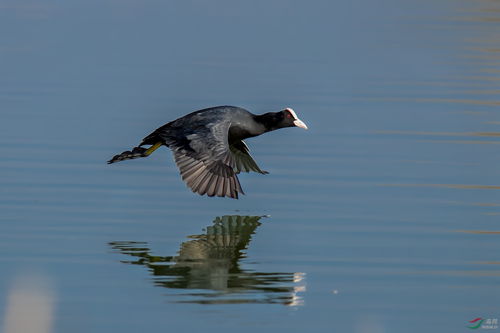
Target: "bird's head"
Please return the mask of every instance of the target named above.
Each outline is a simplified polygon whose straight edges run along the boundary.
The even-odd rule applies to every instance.
[[[293,126],[302,128],[307,130],[308,128],[304,122],[299,119],[293,109],[289,108],[285,108],[285,109],[279,112],[278,113],[280,118],[282,118],[282,119],[279,124],[279,127],[293,127]]]
[[[284,110],[277,112],[271,112],[260,115],[254,117],[255,120],[262,125],[262,129],[255,135],[259,135],[265,132],[273,131],[281,128],[292,127],[299,127],[304,129],[308,129],[304,122],[299,119],[294,111],[290,108],[285,108]]]

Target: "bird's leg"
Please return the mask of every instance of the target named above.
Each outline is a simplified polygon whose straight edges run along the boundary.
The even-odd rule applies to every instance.
[[[145,155],[143,156],[149,156],[151,154],[163,144],[160,142],[158,142],[146,150],[143,154]]]
[[[157,142],[156,144],[147,149],[142,147],[135,147],[130,151],[126,151],[114,156],[111,160],[108,161],[108,165],[109,164],[125,160],[133,159],[137,158],[146,157],[153,153],[155,150],[159,148],[162,144],[161,142]]]

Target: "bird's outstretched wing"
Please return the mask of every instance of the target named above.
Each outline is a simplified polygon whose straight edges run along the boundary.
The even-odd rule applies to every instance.
[[[255,171],[263,174],[267,173],[259,168],[249,153],[248,148],[242,140],[229,145],[229,129],[232,122],[228,119],[220,118],[207,122],[203,114],[193,114],[190,120],[190,126],[185,126],[184,121],[170,123],[161,127],[144,139],[142,145],[161,139],[173,152],[175,161],[180,170],[181,177],[192,191],[202,195],[238,198],[239,193],[244,194],[236,173]]]
[[[156,135],[162,139],[173,151],[175,161],[180,170],[181,177],[192,191],[202,195],[238,198],[239,193],[244,194],[233,166],[235,163],[229,148],[228,139],[228,132],[230,125],[230,121],[223,121],[219,120],[211,123],[201,123],[191,128],[189,132],[184,129],[172,127],[162,128],[158,129]]]

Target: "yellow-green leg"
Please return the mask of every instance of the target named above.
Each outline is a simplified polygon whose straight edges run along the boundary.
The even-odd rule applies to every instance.
[[[125,160],[134,159],[148,156],[151,154],[163,144],[159,142],[147,149],[142,147],[135,147],[130,151],[125,151],[120,154],[114,156],[112,159],[107,162],[109,164]]]
[[[155,144],[149,148],[144,152],[144,156],[149,156],[151,154],[163,144],[160,142],[159,142]]]

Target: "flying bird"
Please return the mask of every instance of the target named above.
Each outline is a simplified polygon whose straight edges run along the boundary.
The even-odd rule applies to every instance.
[[[248,138],[257,136],[267,132],[287,127],[299,127],[307,130],[305,123],[300,120],[290,107],[278,112],[271,112],[260,115],[255,115],[242,108],[233,106],[219,106],[193,112],[166,124],[160,127],[144,138],[138,146],[115,156],[107,162],[109,164],[125,160],[146,157],[163,145],[171,149],[182,178],[193,192],[203,195],[234,198],[238,199],[239,193],[244,193],[237,177],[237,173],[253,171],[263,174],[269,173],[261,170],[252,157],[247,146],[243,140]]]

